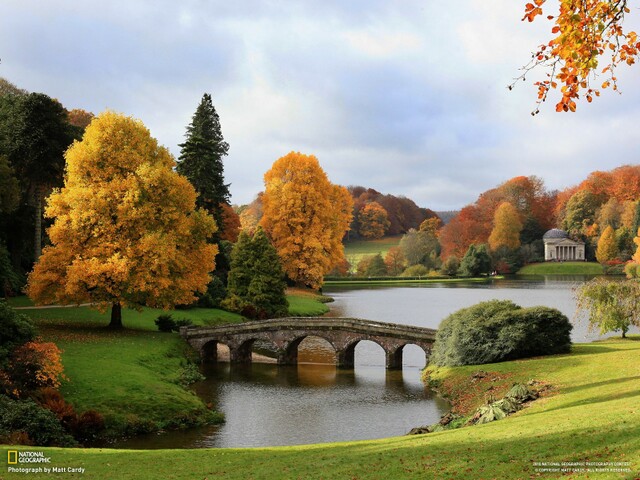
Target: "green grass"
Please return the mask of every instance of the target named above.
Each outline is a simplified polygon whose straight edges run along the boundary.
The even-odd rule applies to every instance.
[[[125,431],[141,431],[195,424],[214,419],[212,414],[198,397],[178,384],[179,377],[191,351],[178,334],[157,332],[154,320],[163,310],[145,308],[141,312],[123,309],[123,322],[126,328],[122,331],[113,331],[107,328],[110,315],[88,307],[69,307],[19,310],[34,320],[43,339],[55,342],[63,351],[62,359],[68,381],[63,382],[61,392],[77,411],[95,410],[103,414],[113,434],[119,434]],[[211,325],[241,321],[241,316],[215,309],[192,309],[169,312],[176,318],[189,318],[195,325]]]
[[[384,257],[391,247],[399,245],[402,235],[386,237],[380,239],[370,240],[358,240],[348,241],[344,243],[345,251],[345,256],[354,269],[358,262],[365,256],[370,255],[374,255],[379,253]]]
[[[323,315],[329,311],[329,307],[324,302],[326,298],[310,291],[306,291],[297,289],[293,289],[288,292],[287,297],[289,304],[289,314],[292,316],[319,316]]]
[[[527,265],[518,271],[517,273],[521,275],[602,275],[604,272],[601,264],[594,262],[546,262]]]
[[[52,466],[83,466],[86,470],[82,478],[152,479],[157,478],[185,479],[202,478],[250,479],[310,478],[321,479],[452,478],[456,479],[523,478],[637,478],[640,468],[640,373],[637,360],[640,355],[640,338],[619,340],[575,345],[571,354],[477,366],[438,370],[433,377],[459,385],[472,384],[468,375],[479,370],[501,374],[511,381],[535,379],[554,385],[552,393],[509,418],[489,424],[417,436],[399,437],[370,441],[274,448],[133,451],[39,448],[52,458]],[[578,473],[567,475],[535,472],[533,462],[630,462],[631,473]]]
[[[12,307],[22,307],[33,306],[34,304],[32,300],[28,297],[26,295],[23,295],[15,297],[10,297],[6,300],[8,305]]]

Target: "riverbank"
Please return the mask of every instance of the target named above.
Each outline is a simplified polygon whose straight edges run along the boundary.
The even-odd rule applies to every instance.
[[[391,286],[396,285],[429,284],[450,283],[481,283],[496,279],[500,279],[505,278],[502,276],[492,276],[488,277],[457,277],[453,278],[449,277],[436,277],[420,278],[412,277],[406,278],[400,277],[386,278],[382,277],[374,278],[361,278],[355,277],[336,279],[328,279],[324,281],[324,286],[337,286],[348,285],[352,286],[363,285],[387,285]]]
[[[552,393],[510,417],[493,423],[424,435],[399,437],[370,441],[274,448],[134,451],[101,449],[73,449],[35,448],[51,458],[51,466],[85,467],[83,478],[151,479],[156,478],[188,479],[222,477],[226,479],[335,478],[377,479],[390,478],[556,478],[567,476],[560,468],[579,469],[569,478],[636,478],[640,472],[640,419],[637,358],[640,353],[640,336],[624,341],[619,339],[575,345],[571,354],[478,366],[439,370],[434,378],[460,386],[466,385],[461,380],[480,370],[507,376],[509,382],[534,378],[554,386]],[[587,468],[599,468],[609,473],[586,472]],[[572,462],[574,467],[562,466],[563,462]]]
[[[603,266],[596,262],[545,262],[543,263],[536,263],[525,266],[516,273],[519,275],[601,275],[605,273]]]

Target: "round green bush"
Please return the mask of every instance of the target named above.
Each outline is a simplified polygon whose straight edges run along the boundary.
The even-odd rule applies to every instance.
[[[566,316],[556,309],[545,307],[522,308],[511,301],[492,300],[480,303],[468,308],[462,309],[445,318],[440,324],[430,359],[430,364],[438,366],[452,366],[490,363],[542,355],[546,355],[569,352],[571,343],[570,336],[572,326]]]

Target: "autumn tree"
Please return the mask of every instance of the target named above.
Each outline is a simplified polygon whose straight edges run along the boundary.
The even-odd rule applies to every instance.
[[[523,226],[518,213],[514,206],[508,202],[503,202],[497,209],[494,216],[493,229],[488,239],[490,248],[495,251],[500,247],[506,247],[510,249],[517,249],[520,245],[520,233]]]
[[[238,215],[231,206],[223,202],[220,206],[222,213],[222,220],[223,230],[219,234],[220,239],[234,243],[237,241],[241,225],[240,217]]]
[[[72,125],[79,128],[84,131],[91,122],[95,116],[92,112],[88,112],[82,109],[73,109],[68,112],[68,122]]]
[[[611,226],[607,226],[597,242],[596,259],[601,263],[606,263],[617,258],[619,253],[618,250],[616,238],[614,230]]]
[[[352,199],[346,188],[331,184],[315,156],[292,152],[277,160],[265,175],[265,191],[262,198],[264,213],[260,223],[273,243],[281,260],[285,271],[289,278],[298,284],[316,288],[321,287],[323,276],[327,273],[344,258],[342,239],[349,226],[352,216]]]
[[[222,134],[220,120],[212,101],[211,94],[205,93],[193,116],[190,124],[187,128],[186,139],[184,143],[180,144],[181,150],[177,166],[178,173],[187,177],[194,187],[198,195],[196,202],[197,206],[204,209],[212,215],[221,231],[224,231],[222,204],[228,204],[230,195],[229,190],[229,185],[224,183],[223,158],[228,154],[229,146],[225,141]]]
[[[635,263],[640,264],[640,226],[637,230],[636,235],[633,239],[634,244],[637,246],[636,250],[632,258],[632,259]]]
[[[214,220],[203,210],[195,208],[196,192],[187,179],[173,171],[175,162],[166,148],[159,146],[141,122],[112,112],[107,112],[96,117],[86,131],[81,142],[75,143],[66,153],[66,174],[64,186],[49,197],[45,215],[55,221],[48,231],[51,242],[28,278],[27,294],[38,304],[69,304],[92,303],[104,309],[111,305],[111,328],[122,328],[121,306],[169,308],[177,304],[189,304],[195,300],[194,291],[204,292],[214,266],[217,247],[206,242],[216,229]]]
[[[576,101],[582,96],[590,103],[594,96],[600,96],[600,90],[608,88],[618,89],[617,83],[616,68],[620,65],[633,65],[637,60],[640,49],[640,41],[635,31],[624,28],[625,17],[630,11],[627,5],[627,0],[559,0],[559,10],[545,16],[552,24],[551,32],[552,38],[541,45],[533,55],[530,63],[524,67],[523,79],[533,68],[542,67],[547,73],[545,79],[535,82],[538,89],[538,105],[546,100],[551,89],[559,88],[562,95],[556,106],[557,112],[576,111]],[[546,0],[534,0],[526,5],[523,20],[533,21],[538,17],[543,17],[543,7]],[[592,84],[599,75],[604,75],[604,81],[599,85]]]
[[[388,251],[384,259],[389,275],[393,276],[397,276],[401,274],[404,270],[406,266],[406,260],[403,253],[401,248],[398,246],[392,246]]]
[[[359,232],[364,238],[375,239],[383,237],[389,228],[390,224],[386,210],[377,202],[369,202],[358,212]]]
[[[591,328],[598,328],[601,334],[612,331],[621,330],[623,339],[630,326],[640,326],[640,282],[636,280],[609,280],[602,278],[597,278],[583,284],[574,291],[577,301],[578,311],[587,312],[589,316],[588,318]]]

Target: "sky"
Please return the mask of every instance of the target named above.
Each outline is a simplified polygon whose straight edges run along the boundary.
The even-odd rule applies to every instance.
[[[78,107],[97,114],[108,109],[141,119],[156,139],[178,157],[186,128],[204,92],[211,93],[230,152],[224,161],[226,181],[231,184],[232,204],[248,204],[263,187],[263,176],[275,160],[293,150],[316,156],[332,183],[367,186],[384,193],[407,196],[420,205],[437,211],[458,209],[474,201],[480,193],[518,175],[538,175],[550,190],[576,185],[591,172],[639,162],[640,67],[622,67],[618,75],[622,96],[609,90],[591,104],[579,104],[577,113],[555,113],[553,98],[533,117],[537,92],[532,81],[544,79],[544,72],[535,72],[511,91],[507,89],[538,44],[549,41],[551,24],[545,21],[521,22],[526,1],[502,0],[383,0],[256,1],[180,0],[111,0],[107,2],[68,0],[3,0],[0,6],[0,76],[29,91],[46,93],[70,109]],[[629,19],[637,22],[640,12],[634,11]]]

